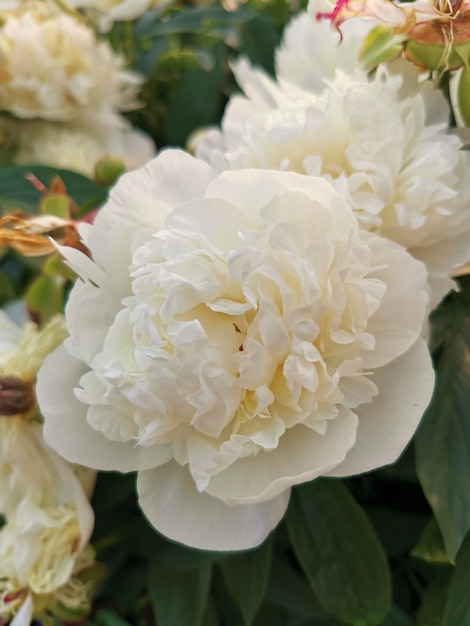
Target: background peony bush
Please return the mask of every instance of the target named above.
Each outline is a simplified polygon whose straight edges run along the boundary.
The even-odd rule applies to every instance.
[[[465,122],[469,119],[465,29],[466,5],[394,7],[389,0],[335,6],[320,0],[302,6],[282,0],[213,3],[10,0],[0,3],[0,459],[0,626],[80,624],[87,626],[253,626],[278,625],[461,626],[468,621],[469,526],[468,316],[469,196]],[[401,27],[404,14],[421,20],[419,28]]]

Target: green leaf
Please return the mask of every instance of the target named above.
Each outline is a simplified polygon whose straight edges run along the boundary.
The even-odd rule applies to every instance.
[[[390,610],[387,614],[381,626],[413,626],[413,620],[408,616],[397,606],[393,605]]]
[[[216,601],[223,626],[243,626],[243,619],[239,609],[233,597],[229,592],[226,586],[223,578],[218,567],[214,571],[212,582],[212,587],[215,601]]]
[[[252,63],[263,68],[272,75],[275,75],[274,60],[275,50],[279,44],[280,37],[266,16],[260,15],[252,21],[243,24],[240,28],[240,33],[241,49],[250,59]]]
[[[465,126],[470,126],[470,68],[467,66],[463,68],[460,77],[458,87],[458,106],[461,118]]]
[[[417,616],[417,622],[416,626],[442,626],[444,610],[448,593],[449,582],[453,569],[449,567],[441,571],[433,578],[423,594],[421,604]]]
[[[258,610],[264,599],[267,587],[271,561],[271,541],[266,541],[257,549],[231,556],[223,560],[219,564],[226,587],[239,609],[245,626],[251,626]]]
[[[221,623],[219,619],[216,602],[212,596],[209,596],[204,616],[202,622],[202,626],[221,626]]]
[[[120,617],[115,611],[108,609],[102,609],[96,613],[93,617],[94,623],[97,626],[131,626],[128,622]]]
[[[269,583],[268,593],[268,597],[271,603],[288,611],[310,618],[326,618],[328,617],[319,603],[313,591],[301,574],[287,563],[280,559],[275,559],[273,563],[272,572]]]
[[[451,580],[447,601],[444,614],[443,626],[470,626],[470,532],[465,539],[457,555],[455,571]]]
[[[275,607],[269,605],[265,605],[259,613],[255,622],[255,626],[285,626],[286,622],[285,617],[280,610]]]
[[[153,531],[155,537],[154,546],[154,553],[152,557],[153,562],[164,568],[168,568],[180,570],[190,570],[216,562],[225,557],[228,553],[220,552],[214,552],[189,548],[181,544],[172,541]]]
[[[162,567],[158,562],[153,561],[150,566],[148,581],[151,599],[158,626],[204,626],[202,622],[208,598],[212,567],[209,563],[203,563],[197,568],[189,570],[178,570]]]
[[[374,527],[387,554],[391,558],[402,558],[418,541],[426,521],[426,516],[414,514],[408,511],[400,511],[390,508],[371,506],[365,509],[369,519]],[[393,486],[397,489],[401,489],[401,485]]]
[[[27,174],[31,173],[36,176],[47,188],[54,176],[60,176],[66,186],[68,195],[83,209],[95,208],[105,201],[107,194],[107,190],[93,181],[75,172],[37,165],[13,166],[0,169],[0,214],[15,209],[20,209],[28,213],[36,214],[38,210],[38,204],[42,196],[41,192],[35,189],[31,183],[25,178]]]
[[[411,555],[430,564],[448,564],[449,560],[446,554],[441,534],[435,518],[431,518],[424,528],[418,543],[411,552]]]
[[[440,318],[440,331],[441,342],[437,364],[437,379],[433,397],[416,437],[416,459],[418,476],[425,495],[435,514],[449,558],[453,560],[470,526],[470,420],[467,415],[470,402],[470,361],[468,357],[470,349],[470,292],[464,289],[457,293],[452,293],[441,307]],[[444,314],[447,319],[447,327],[442,326]]]
[[[402,52],[402,37],[394,35],[392,28],[384,25],[378,25],[372,29],[365,38],[360,53],[360,60],[368,67],[373,68],[377,67],[380,63],[385,63],[390,61],[397,57]]]
[[[218,109],[222,107],[222,84],[224,77],[224,50],[222,44],[218,44],[211,49],[212,68],[204,69],[194,69],[187,72],[177,86],[169,111],[166,123],[167,131],[167,140],[169,144],[184,145],[189,134],[197,128],[213,123],[218,117]]]
[[[287,529],[296,555],[320,601],[330,613],[347,623],[356,626],[380,625],[391,605],[391,583],[386,556],[372,526],[364,512],[340,481],[329,479],[318,479],[313,482],[294,489],[287,514]]]
[[[257,15],[246,7],[241,7],[235,11],[227,11],[218,5],[214,7],[208,7],[187,9],[183,12],[175,14],[165,21],[161,21],[152,26],[149,31],[150,37],[173,34],[193,33],[199,35],[203,33],[208,34],[223,27],[245,23],[255,18]]]

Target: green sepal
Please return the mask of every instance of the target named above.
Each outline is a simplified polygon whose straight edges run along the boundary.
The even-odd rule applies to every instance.
[[[403,38],[394,34],[392,28],[382,25],[378,25],[371,30],[365,38],[360,53],[359,58],[364,65],[370,68],[375,68],[381,63],[386,63],[391,61],[400,55],[403,45]]]

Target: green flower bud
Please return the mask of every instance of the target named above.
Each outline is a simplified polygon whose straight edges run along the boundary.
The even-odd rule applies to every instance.
[[[126,167],[123,161],[119,157],[107,156],[98,161],[95,167],[95,178],[97,182],[106,186],[110,186],[115,183],[122,173],[126,172]]]

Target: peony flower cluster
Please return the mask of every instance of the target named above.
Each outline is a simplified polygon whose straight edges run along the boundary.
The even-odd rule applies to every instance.
[[[81,573],[94,564],[94,551],[88,544],[93,526],[94,517],[83,488],[72,467],[45,444],[34,398],[34,384],[37,371],[43,359],[65,336],[63,320],[55,317],[41,332],[30,322],[24,330],[15,325],[2,310],[0,314],[0,509],[4,522],[0,530],[0,620],[2,624],[11,621],[12,626],[28,626],[33,618],[40,619],[44,610],[76,617],[85,616],[89,608],[89,585],[80,578]],[[81,472],[83,484],[91,486],[95,472]]]
[[[121,159],[129,169],[142,165],[155,154],[154,143],[142,133],[133,132],[121,112],[137,107],[137,93],[142,81],[141,77],[125,68],[124,59],[114,53],[108,42],[97,39],[95,33],[78,14],[65,12],[52,0],[27,0],[16,5],[9,4],[0,6],[2,21],[0,28],[0,57],[2,65],[0,76],[0,109],[14,116],[1,121],[6,131],[2,138],[2,160],[19,164],[41,164],[74,170],[93,177],[95,163],[105,156],[115,156]]]
[[[357,61],[355,71],[349,65],[358,40],[354,19],[349,22],[343,45],[351,55],[338,54],[330,63],[302,63],[301,42],[314,41],[325,53],[336,43],[337,33],[304,18],[297,19],[288,30],[283,46],[277,53],[277,64],[284,78],[272,79],[261,71],[253,69],[243,59],[234,68],[236,77],[245,94],[232,96],[222,121],[222,130],[211,130],[197,142],[196,154],[221,170],[251,167],[293,171],[308,175],[321,175],[346,192],[362,228],[389,238],[404,246],[413,256],[426,263],[432,308],[453,286],[450,275],[468,260],[470,180],[465,174],[470,168],[470,155],[462,149],[462,141],[448,131],[449,108],[441,93],[430,81],[420,84],[416,72],[411,67],[382,67],[370,78]],[[357,29],[363,34],[364,25],[358,19]],[[304,57],[309,57],[311,49],[306,47]],[[284,79],[288,74],[296,84]],[[297,62],[297,73],[290,69]],[[310,27],[310,39],[305,35]]]
[[[109,44],[97,41],[92,30],[67,14],[31,10],[27,8],[19,14],[14,12],[3,16],[3,22],[0,32],[0,56],[2,64],[2,72],[0,78],[0,108],[22,118],[37,118],[60,121],[91,117],[96,123],[115,123],[116,111],[132,109],[136,104],[135,96],[140,80],[136,75],[124,70],[122,58],[115,56]]]
[[[138,471],[137,486],[141,508],[155,528],[174,540],[202,549],[233,550],[256,547],[282,518],[288,503],[291,486],[319,477],[357,474],[394,461],[410,439],[431,396],[434,377],[427,346],[421,336],[427,308],[426,268],[401,246],[374,233],[366,232],[345,198],[324,178],[289,172],[250,169],[222,172],[180,151],[167,150],[143,168],[122,177],[92,225],[82,225],[80,233],[92,257],[64,247],[61,252],[79,276],[66,306],[67,340],[47,357],[38,375],[37,396],[45,421],[45,440],[68,460],[103,470]]]

